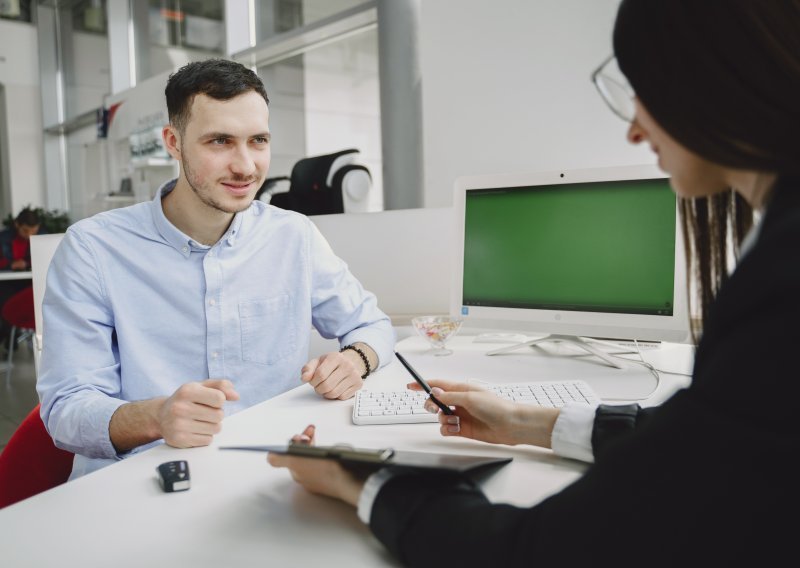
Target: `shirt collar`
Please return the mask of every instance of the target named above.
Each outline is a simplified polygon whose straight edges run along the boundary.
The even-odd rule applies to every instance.
[[[745,237],[742,241],[739,248],[739,260],[749,253],[755,245],[759,237],[761,226],[761,216],[758,216],[754,221],[752,226]]]
[[[159,188],[152,202],[152,214],[154,223],[158,232],[164,240],[184,257],[188,258],[192,251],[204,251],[213,247],[198,243],[177,228],[169,221],[164,213],[162,199],[176,187],[177,178],[163,183]],[[233,246],[240,233],[244,216],[247,210],[236,214],[227,230],[218,242],[220,245]]]

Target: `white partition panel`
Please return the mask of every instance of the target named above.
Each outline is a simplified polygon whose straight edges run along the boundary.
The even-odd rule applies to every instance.
[[[42,304],[46,286],[46,277],[50,262],[56,250],[64,235],[63,233],[53,234],[35,235],[30,238],[32,280],[34,296],[35,324],[36,333],[34,344],[34,359],[35,369],[38,377],[39,356],[41,351],[43,327],[42,314]]]
[[[376,294],[380,308],[391,317],[395,325],[407,323],[411,316],[425,314],[448,314],[452,250],[453,211],[451,207],[397,210],[368,213],[358,213],[314,216],[310,217],[326,238],[336,254],[346,262],[365,288]]]

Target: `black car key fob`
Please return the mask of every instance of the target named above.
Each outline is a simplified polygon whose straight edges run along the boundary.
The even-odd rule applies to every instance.
[[[188,490],[190,487],[190,477],[188,463],[184,460],[165,462],[158,466],[157,469],[160,486],[164,492],[175,492]]]

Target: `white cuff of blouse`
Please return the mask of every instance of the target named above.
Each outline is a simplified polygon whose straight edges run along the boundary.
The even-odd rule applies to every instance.
[[[366,481],[358,501],[357,512],[359,518],[364,524],[369,524],[373,504],[382,486],[396,475],[390,468],[384,468],[369,476]]]
[[[586,462],[593,463],[594,459],[591,442],[592,433],[597,406],[583,403],[571,402],[562,407],[553,429],[551,437],[551,447],[557,455]]]

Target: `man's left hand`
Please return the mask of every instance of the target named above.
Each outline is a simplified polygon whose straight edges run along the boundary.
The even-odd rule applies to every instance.
[[[328,399],[334,399],[345,400],[353,397],[358,390],[362,388],[363,382],[361,376],[364,372],[363,363],[358,354],[351,350],[347,350],[343,352],[331,352],[309,361],[301,370],[301,378],[303,382],[311,383],[317,393]]]

